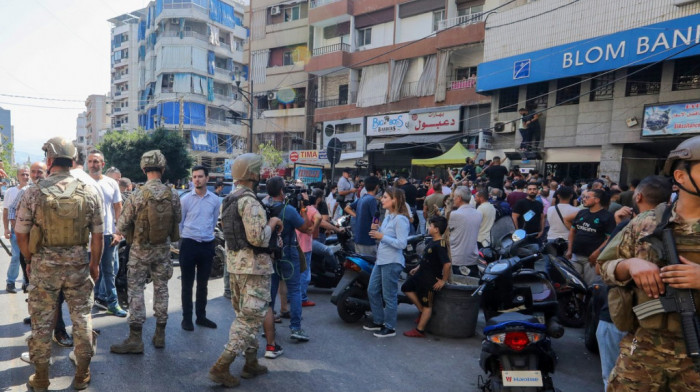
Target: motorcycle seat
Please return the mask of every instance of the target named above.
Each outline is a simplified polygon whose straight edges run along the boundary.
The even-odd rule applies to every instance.
[[[516,312],[510,312],[506,313],[503,313],[497,316],[493,317],[486,321],[486,327],[492,327],[502,324],[516,322],[520,323],[539,324],[539,321],[537,317]]]
[[[339,241],[338,236],[334,234],[335,235],[331,235],[327,236],[324,243],[328,246],[330,245],[334,245],[338,243],[339,243]]]
[[[358,256],[367,261],[373,264],[376,262],[376,256],[359,254],[356,256]]]
[[[419,243],[423,241],[425,237],[424,235],[419,234],[417,235],[409,236],[407,239],[407,243],[413,245]]]

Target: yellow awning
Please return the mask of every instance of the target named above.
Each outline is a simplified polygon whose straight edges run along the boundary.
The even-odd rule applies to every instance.
[[[475,158],[475,153],[468,150],[458,141],[450,150],[439,156],[427,159],[412,159],[411,164],[417,166],[433,167],[442,166],[463,166],[467,157]]]

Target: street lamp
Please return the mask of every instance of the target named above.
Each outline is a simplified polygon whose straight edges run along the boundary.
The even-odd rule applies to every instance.
[[[253,105],[252,101],[253,85],[253,81],[249,79],[249,91],[247,92],[243,91],[240,87],[241,81],[241,77],[242,73],[240,69],[237,69],[234,74],[235,76],[235,82],[237,90],[249,105],[249,113],[248,124],[249,128],[248,139],[248,152],[253,152]]]

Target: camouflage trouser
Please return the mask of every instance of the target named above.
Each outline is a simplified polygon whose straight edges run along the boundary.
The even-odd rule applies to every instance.
[[[127,279],[128,283],[129,313],[128,324],[144,325],[146,317],[144,290],[149,272],[153,283],[153,310],[157,323],[166,324],[168,317],[168,303],[169,299],[168,282],[173,273],[173,266],[170,257],[170,248],[168,244],[145,249],[132,246],[129,254],[128,271]]]
[[[609,378],[608,392],[655,392],[696,391],[700,390],[700,375],[694,369],[692,360],[685,355],[684,344],[683,340],[667,332],[651,332],[640,327],[635,334],[629,334],[620,342],[620,355]]]
[[[93,304],[93,296],[94,282],[90,276],[88,264],[77,266],[50,266],[43,263],[33,263],[31,273],[31,284],[28,288],[29,294],[29,310],[31,318],[32,335],[28,340],[29,351],[31,360],[35,363],[48,363],[51,356],[51,340],[56,320],[57,300],[61,289],[64,293],[65,301],[68,306],[73,326],[73,333],[76,356],[85,357],[90,357],[94,354],[92,343],[92,324],[91,311]]]
[[[232,303],[237,316],[231,326],[229,334],[229,340],[225,347],[227,351],[237,355],[242,353],[248,348],[258,348],[257,334],[262,324],[271,299],[270,284],[270,275],[258,275],[238,274],[230,273],[230,283],[232,294]]]

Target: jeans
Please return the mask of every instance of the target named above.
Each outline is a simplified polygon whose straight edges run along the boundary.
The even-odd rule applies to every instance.
[[[368,290],[368,295],[374,323],[384,326],[389,329],[395,329],[397,317],[397,307],[398,283],[400,274],[403,269],[403,265],[396,263],[392,263],[381,265],[375,265],[371,273]]]
[[[308,301],[308,297],[307,292],[308,286],[311,280],[311,258],[312,252],[305,252],[304,254],[306,261],[306,265],[307,267],[305,271],[300,274],[301,298],[302,302]]]
[[[312,255],[322,255],[324,264],[322,269],[325,271],[335,271],[339,266],[334,254],[331,249],[319,240],[314,240],[312,244]]]
[[[95,284],[94,293],[95,299],[100,299],[105,301],[109,307],[115,306],[118,304],[117,295],[115,284],[114,255],[114,247],[110,245],[113,237],[112,235],[104,235],[104,247],[100,263],[100,274]]]
[[[520,145],[520,149],[525,149],[530,150],[531,148],[532,136],[532,131],[529,129],[524,128],[520,128],[519,131],[522,137],[522,141]]]
[[[215,241],[204,242],[200,242],[187,238],[183,238],[180,247],[179,260],[180,264],[182,285],[181,286],[181,298],[183,315],[183,319],[191,320],[193,311],[192,294],[195,277],[197,282],[195,308],[195,312],[197,319],[204,319],[206,316],[206,309],[208,290],[208,282],[211,272],[213,259],[215,251]]]
[[[419,210],[417,213],[419,221],[419,232],[424,235],[426,232],[426,221],[424,216],[422,210]]]
[[[300,264],[299,255],[296,246],[284,246],[282,260],[274,261],[275,272],[272,276],[271,283],[271,307],[274,309],[277,294],[279,286],[280,279],[285,281],[287,288],[287,300],[289,301],[291,318],[290,323],[290,330],[296,330],[301,329],[301,313],[302,315],[300,284]]]
[[[608,378],[611,372],[614,367],[620,351],[619,346],[620,342],[626,333],[617,329],[613,323],[601,320],[600,320],[596,331],[596,335],[600,356],[602,375],[603,381],[605,386],[604,390],[607,390],[608,382]]]
[[[17,279],[19,274],[20,264],[20,250],[15,235],[14,230],[12,230],[10,239],[12,256],[7,272],[7,284],[14,284]]]

